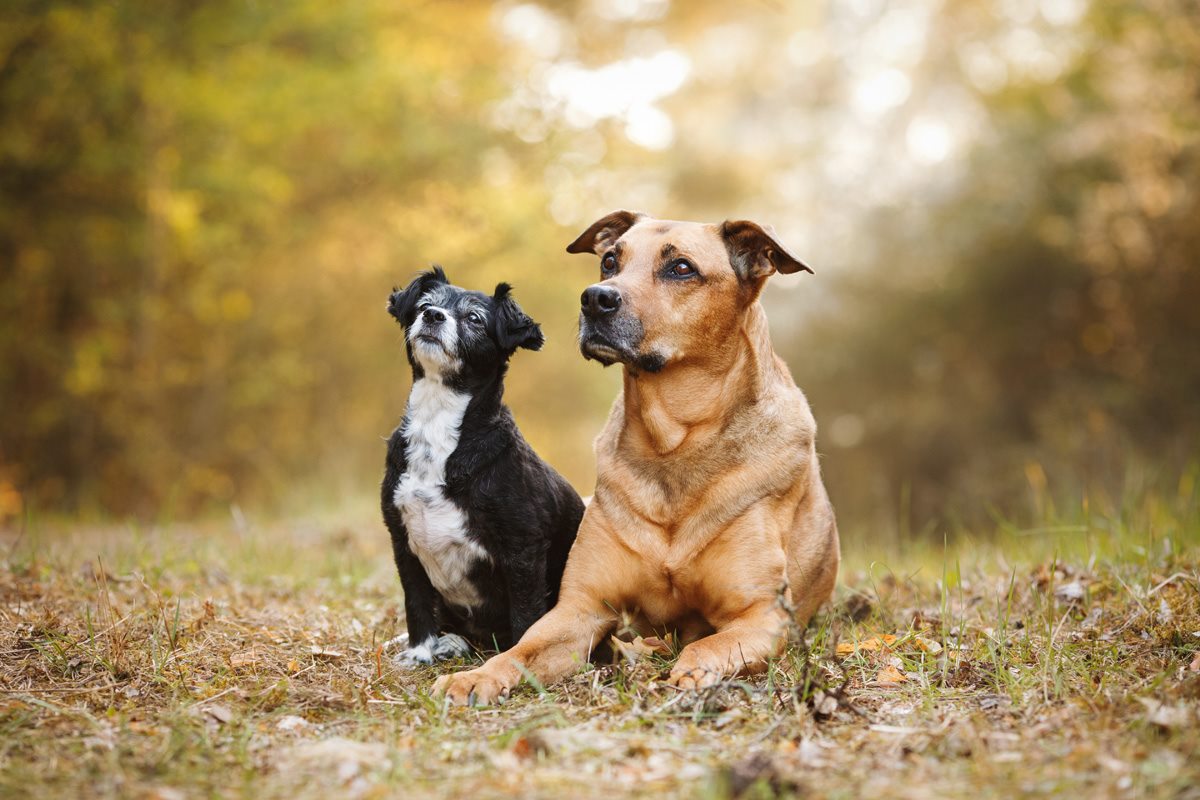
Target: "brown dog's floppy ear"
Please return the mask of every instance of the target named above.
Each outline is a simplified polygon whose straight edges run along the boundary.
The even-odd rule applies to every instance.
[[[725,221],[720,227],[720,233],[725,243],[731,264],[739,276],[745,280],[755,280],[765,278],[777,271],[786,274],[794,273],[802,270],[812,273],[811,269],[783,246],[770,226],[762,226],[747,220]]]
[[[592,252],[598,253],[620,237],[646,215],[640,212],[620,210],[610,213],[596,221],[565,249],[572,254]]]

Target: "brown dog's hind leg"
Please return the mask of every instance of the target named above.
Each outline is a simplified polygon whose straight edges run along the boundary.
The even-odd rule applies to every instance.
[[[563,678],[587,663],[592,649],[615,624],[612,614],[599,610],[585,610],[564,600],[529,629],[516,646],[491,658],[480,668],[441,676],[433,685],[433,694],[446,696],[453,705],[486,705],[503,698],[528,675],[544,685]]]
[[[713,685],[724,677],[742,674],[754,674],[766,669],[768,660],[779,653],[786,637],[786,615],[775,600],[764,600],[711,635],[696,641],[684,648],[669,676],[668,683],[682,689],[698,689]]]

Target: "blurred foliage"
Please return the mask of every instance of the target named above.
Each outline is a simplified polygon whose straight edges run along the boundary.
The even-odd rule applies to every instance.
[[[408,387],[398,331],[382,309],[389,289],[434,260],[472,289],[506,280],[549,337],[545,351],[515,357],[509,400],[532,443],[587,494],[592,480],[591,442],[619,385],[619,374],[582,361],[572,344],[579,291],[595,276],[595,264],[561,251],[583,224],[616,206],[677,218],[749,217],[772,223],[818,273],[775,278],[766,296],[778,347],[815,406],[826,475],[844,525],[909,528],[1059,487],[1116,491],[1134,464],[1170,471],[1195,456],[1200,417],[1200,13],[1192,0],[1087,3],[1083,0],[930,1],[738,5],[657,0],[531,4],[460,2],[14,2],[0,24],[0,516],[28,507],[147,513],[332,501],[370,493]]]

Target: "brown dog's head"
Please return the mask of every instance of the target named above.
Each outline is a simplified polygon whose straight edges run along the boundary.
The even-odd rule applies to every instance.
[[[771,228],[745,220],[711,224],[657,220],[637,212],[615,211],[595,222],[566,248],[569,253],[593,252],[601,258],[601,281],[588,287],[581,296],[580,345],[583,355],[607,365],[620,362],[640,371],[657,372],[674,363],[711,352],[715,342],[727,341],[736,331],[746,310],[756,301],[766,279],[775,272],[812,271],[779,243]]]

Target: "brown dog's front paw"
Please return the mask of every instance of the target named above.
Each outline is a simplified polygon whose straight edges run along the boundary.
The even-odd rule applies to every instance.
[[[683,690],[693,690],[706,688],[719,682],[721,678],[720,673],[702,668],[681,669],[677,667],[671,672],[667,684]]]
[[[489,675],[483,668],[440,676],[434,684],[432,691],[435,696],[443,695],[455,706],[472,705],[487,705],[507,697],[510,689]]]

